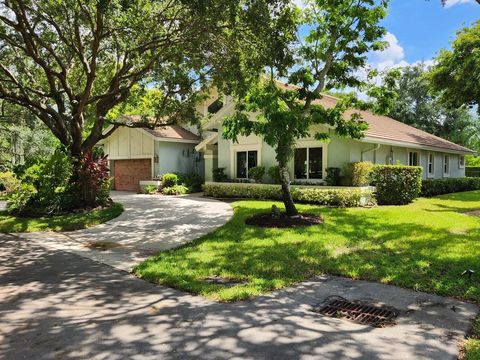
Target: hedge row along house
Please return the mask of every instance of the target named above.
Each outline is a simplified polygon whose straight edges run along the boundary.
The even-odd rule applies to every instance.
[[[210,120],[203,125],[202,140],[195,129],[186,129],[179,126],[162,127],[154,130],[134,128],[120,128],[103,142],[105,153],[109,155],[116,190],[137,190],[139,180],[150,180],[156,176],[166,172],[182,172],[191,171],[201,173],[207,181],[213,181],[213,169],[222,168],[229,179],[249,181],[249,169],[259,166],[271,167],[276,165],[275,151],[258,136],[238,137],[238,144],[222,137],[224,118],[233,114],[235,110],[235,102],[230,97],[212,92],[212,96],[197,108],[204,115],[210,114]],[[323,184],[326,176],[326,168],[331,167],[342,168],[350,162],[367,161],[377,164],[402,164],[423,167],[423,179],[455,178],[465,176],[465,155],[474,153],[472,150],[407,125],[385,116],[375,115],[371,112],[354,110],[361,114],[368,127],[361,140],[342,138],[332,134],[330,142],[322,142],[314,139],[313,134],[318,131],[331,132],[328,126],[320,125],[312,129],[312,137],[298,140],[293,158],[290,162],[290,178],[297,183]],[[324,98],[314,101],[328,108],[333,107],[338,99],[325,93]],[[255,120],[254,113],[251,121]]]

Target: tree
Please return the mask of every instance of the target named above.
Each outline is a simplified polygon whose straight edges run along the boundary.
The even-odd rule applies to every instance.
[[[380,40],[386,31],[378,22],[385,17],[387,1],[362,0],[339,1],[335,0],[309,1],[303,11],[299,25],[309,30],[298,44],[292,44],[294,62],[287,61],[278,61],[271,68],[270,75],[253,86],[246,96],[238,97],[237,113],[224,121],[224,136],[236,142],[238,135],[255,134],[262,137],[264,141],[275,149],[277,161],[279,165],[283,198],[287,216],[294,216],[298,214],[290,192],[290,181],[287,164],[292,157],[297,139],[308,137],[312,124],[328,124],[338,135],[359,138],[367,127],[359,112],[344,113],[348,109],[362,104],[352,96],[345,96],[332,107],[324,107],[320,101],[323,97],[322,93],[331,89],[361,88],[367,85],[358,72],[366,66],[366,55],[369,51],[382,49],[386,44]],[[281,86],[274,80],[287,76],[290,86]],[[319,140],[328,140],[329,133],[319,132],[314,135]],[[250,118],[249,112],[259,113],[254,120]],[[380,95],[377,89],[370,95]]]
[[[435,64],[432,68],[429,75],[429,79],[432,90],[439,95],[440,100],[448,107],[453,108],[458,108],[465,105],[470,107],[477,106],[478,113],[480,114],[480,85],[480,56],[479,52],[480,46],[480,21],[477,21],[470,27],[465,28],[459,31],[455,39],[452,43],[452,50],[442,49],[435,60]]]
[[[430,86],[427,78],[428,68],[423,64],[419,64],[407,67],[404,67],[401,71],[401,75],[396,87],[393,91],[397,92],[397,97],[388,116],[417,128],[465,146],[476,148],[477,143],[475,134],[480,124],[478,117],[473,116],[469,110],[464,107],[456,109],[450,109],[445,106],[436,95],[430,92]]]
[[[208,80],[226,80],[240,88],[250,75],[264,66],[264,55],[270,47],[282,50],[281,36],[269,36],[272,25],[278,25],[279,35],[284,33],[283,23],[288,26],[282,6],[286,0],[263,0],[249,1],[227,0],[140,1],[104,0],[0,0],[0,99],[26,109],[42,121],[69,152],[77,167],[84,154],[89,152],[96,143],[110,134],[119,126],[143,127],[173,122],[191,106],[198,89]],[[155,121],[126,124],[108,118],[108,113],[128,97],[133,86],[140,84],[155,84],[161,91]],[[115,125],[108,134],[101,133],[109,123]]]

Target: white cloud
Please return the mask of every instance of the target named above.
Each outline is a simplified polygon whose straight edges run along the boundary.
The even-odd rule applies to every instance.
[[[445,7],[448,8],[455,5],[470,3],[474,3],[476,1],[472,0],[447,0],[445,4]]]

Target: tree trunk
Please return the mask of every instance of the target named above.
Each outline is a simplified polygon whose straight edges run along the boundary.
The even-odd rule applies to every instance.
[[[279,163],[282,194],[284,204],[286,211],[286,216],[292,217],[298,215],[298,212],[294,203],[290,190],[290,179],[288,171],[287,163]]]

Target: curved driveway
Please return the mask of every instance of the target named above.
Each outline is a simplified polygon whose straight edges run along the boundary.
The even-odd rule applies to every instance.
[[[176,247],[195,239],[209,232],[226,223],[231,217],[233,213],[231,206],[226,203],[194,195],[176,197],[172,196],[162,196],[146,195],[123,192],[112,192],[113,201],[123,204],[125,211],[118,217],[104,224],[87,229],[77,231],[60,233],[24,233],[19,236],[38,242],[42,245],[57,249],[64,250],[104,263],[122,270],[130,271],[133,266],[159,251]]]

